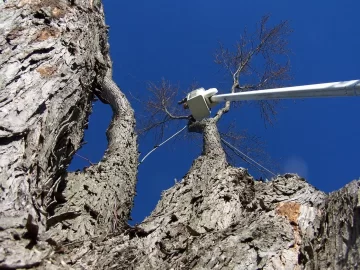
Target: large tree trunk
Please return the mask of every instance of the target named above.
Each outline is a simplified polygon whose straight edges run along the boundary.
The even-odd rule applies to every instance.
[[[80,247],[72,246],[80,254],[85,254],[75,262],[74,267],[85,267],[90,264],[96,267],[114,269],[356,269],[359,261],[359,245],[358,241],[359,225],[357,220],[358,212],[358,182],[353,182],[340,191],[329,195],[317,190],[295,175],[287,174],[267,183],[254,180],[245,169],[232,167],[227,164],[220,142],[220,138],[214,121],[210,119],[198,125],[204,136],[204,146],[202,155],[195,160],[186,176],[173,187],[163,193],[162,197],[153,213],[140,224],[110,237],[89,242]],[[75,261],[65,255],[62,259],[71,264]]]
[[[287,174],[267,183],[256,181],[242,168],[231,167],[226,160],[215,121],[210,119],[191,127],[204,135],[204,146],[202,155],[194,161],[189,171],[182,180],[165,192],[152,214],[136,227],[127,226],[127,221],[135,192],[137,165],[137,150],[133,111],[126,99],[111,79],[111,64],[108,56],[107,33],[100,1],[66,1],[14,0],[0,3],[0,186],[0,268],[87,269],[357,269],[359,261],[359,226],[360,203],[359,182],[352,182],[338,192],[327,194],[317,190],[295,175]],[[108,148],[101,162],[81,172],[65,173],[74,152],[80,147],[94,95],[112,106],[114,116],[107,133],[109,142]]]
[[[111,79],[111,64],[108,56],[107,33],[101,4],[89,0],[75,1],[26,0],[18,1],[0,2],[0,75],[0,184],[1,190],[0,213],[0,268],[13,268],[43,265],[53,248],[57,248],[59,244],[105,234],[124,227],[127,223],[135,191],[137,164],[137,150],[133,111],[126,99]],[[109,142],[108,148],[104,157],[99,164],[92,166],[81,172],[67,174],[66,169],[74,153],[80,146],[94,97],[94,91],[98,88],[97,95],[112,106],[114,116],[107,133]]]
[[[245,169],[232,167],[227,164],[220,142],[220,138],[214,120],[204,121],[201,129],[204,136],[204,146],[202,155],[194,161],[189,171],[182,180],[164,193],[153,213],[140,224],[116,236],[97,244],[92,250],[86,249],[87,254],[76,264],[84,266],[89,260],[102,268],[117,269],[357,269],[359,261],[359,182],[354,181],[340,191],[328,195],[314,188],[303,179],[294,174],[286,174],[266,183],[254,180]]]
[[[182,180],[164,193],[153,213],[140,224],[114,236],[94,242],[93,249],[89,248],[90,242],[85,246],[76,249],[84,256],[76,262],[75,266],[86,266],[90,263],[101,268],[110,269],[356,269],[359,262],[359,244],[358,197],[359,183],[354,181],[340,191],[328,195],[314,188],[303,179],[294,174],[286,174],[266,183],[254,180],[245,169],[232,167],[227,164],[220,142],[220,138],[214,121],[208,120],[203,123],[204,147],[202,155],[194,161],[189,171]],[[71,262],[70,258],[64,258],[67,262]]]

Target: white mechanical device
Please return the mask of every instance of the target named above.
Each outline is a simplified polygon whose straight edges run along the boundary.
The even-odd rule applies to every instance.
[[[186,103],[191,112],[193,117],[198,121],[209,116],[210,116],[210,108],[218,103],[211,102],[210,99],[214,95],[219,91],[215,88],[211,88],[207,90],[206,91],[203,87],[198,89],[194,90],[187,95],[186,99]]]
[[[211,88],[207,90],[200,88],[190,92],[184,100],[179,103],[182,103],[186,102],[187,106],[190,110],[195,120],[199,121],[210,116],[210,108],[221,102],[231,101],[254,100],[281,99],[307,98],[326,97],[356,96],[360,96],[360,80],[354,80],[350,81],[317,84],[300,86],[280,88],[261,90],[216,95],[218,91],[216,88]]]

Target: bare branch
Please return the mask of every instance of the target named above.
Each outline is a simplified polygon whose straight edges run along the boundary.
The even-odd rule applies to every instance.
[[[156,136],[159,140],[163,137],[164,131],[167,127],[170,121],[175,120],[188,120],[190,116],[184,115],[183,109],[177,105],[178,94],[179,90],[178,86],[172,84],[164,79],[163,79],[158,83],[149,82],[147,88],[150,94],[149,99],[144,101],[140,101],[144,106],[144,115],[139,120],[140,126],[139,131],[138,129],[139,134],[144,134],[150,131],[154,131]]]
[[[289,52],[286,39],[288,35],[291,31],[286,20],[272,27],[268,27],[269,16],[265,16],[259,23],[256,30],[252,33],[245,29],[235,47],[234,50],[229,50],[219,43],[219,48],[215,54],[215,62],[224,68],[226,73],[230,75],[232,79],[230,91],[232,93],[279,87],[290,79],[289,73],[290,67],[288,56]],[[157,131],[161,137],[170,123],[174,123],[174,120],[189,120],[189,116],[184,116],[180,106],[176,105],[178,91],[178,87],[171,84],[163,79],[159,84],[149,83],[148,89],[151,94],[151,98],[145,102],[145,109],[147,122],[143,127],[142,132]],[[258,138],[239,131],[233,132],[228,131],[221,134],[226,139],[230,139],[234,145],[246,154],[250,153],[253,158],[263,158],[267,156],[261,143]],[[247,102],[235,102],[235,105],[240,105],[248,103],[253,104],[259,107],[261,115],[266,123],[273,123],[278,109],[278,100]],[[213,123],[217,123],[232,107],[237,108],[228,101],[217,111],[213,119],[209,119]],[[193,122],[190,121],[188,132],[198,132],[203,134],[207,121]],[[238,160],[238,156],[230,150],[227,153],[228,157],[234,160]],[[190,90],[198,88],[194,86]]]
[[[264,16],[261,20],[255,32],[251,34],[245,29],[238,42],[234,51],[224,48],[221,43],[215,55],[215,63],[224,67],[226,71],[230,73],[232,77],[232,81],[231,93],[273,88],[283,86],[290,78],[290,66],[288,56],[290,52],[288,48],[287,36],[292,32],[286,20],[272,27],[268,27],[269,16]],[[259,106],[261,115],[267,123],[272,123],[276,115],[276,106],[279,101],[255,101],[256,105]],[[218,111],[215,117],[217,121],[227,112],[230,110],[230,104],[226,102],[225,106]],[[241,86],[240,78],[245,82]]]

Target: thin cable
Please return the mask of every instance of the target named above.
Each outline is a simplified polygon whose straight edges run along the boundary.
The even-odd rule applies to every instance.
[[[234,146],[232,145],[228,142],[222,138],[220,139],[229,147],[236,152],[237,152],[245,157],[249,160],[251,161],[260,167],[268,172],[274,176],[276,176],[276,174],[266,168],[248,156],[244,153],[239,150]]]
[[[155,145],[153,149],[145,155],[143,159],[139,162],[138,166],[153,152],[158,148],[176,136],[180,133],[185,129],[187,128],[187,125],[185,125],[182,129],[178,131],[170,137],[164,141],[160,144],[159,145]]]

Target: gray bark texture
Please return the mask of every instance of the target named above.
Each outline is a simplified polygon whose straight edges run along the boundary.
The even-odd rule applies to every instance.
[[[108,54],[107,31],[101,6],[87,0],[78,1],[24,0],[0,2],[0,193],[0,268],[22,268],[43,265],[46,269],[51,261],[46,259],[60,244],[110,233],[123,227],[127,224],[135,191],[137,164],[137,147],[134,129],[135,122],[132,109],[124,96],[111,79],[111,65]],[[87,125],[87,120],[95,94],[103,101],[110,104],[113,110],[113,118],[107,133],[109,143],[108,148],[101,162],[88,168],[82,172],[67,173],[66,169],[73,155],[82,143],[84,129]]]
[[[134,115],[129,103],[111,78],[111,64],[108,52],[107,31],[101,4],[94,1],[11,0],[0,4],[0,247],[0,269],[36,268],[41,269],[357,269],[359,262],[360,204],[359,181],[353,181],[339,191],[328,194],[321,192],[296,175],[290,174],[279,176],[267,183],[255,181],[244,168],[235,168],[229,165],[222,147],[215,120],[211,119],[190,125],[188,130],[203,133],[203,153],[196,159],[183,179],[164,192],[154,211],[142,223],[132,227],[127,224],[134,197],[138,159]],[[74,153],[82,144],[83,134],[95,95],[113,108],[113,119],[107,132],[108,148],[102,160],[82,171],[67,174],[66,169]]]

